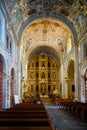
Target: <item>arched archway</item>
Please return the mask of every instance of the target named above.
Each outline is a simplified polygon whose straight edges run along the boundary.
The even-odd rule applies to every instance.
[[[11,72],[10,85],[10,106],[13,106],[14,102],[14,78],[15,72],[13,67],[11,70]]]
[[[5,68],[5,62],[4,58],[0,53],[0,108],[1,110],[4,106],[5,108],[5,90],[4,92],[5,87],[3,90],[3,84],[5,84],[4,80],[5,82],[4,78],[6,69]]]
[[[74,61],[72,60],[70,60],[68,67],[68,96],[73,100],[75,97],[75,90],[74,77]]]
[[[2,90],[3,78],[3,61],[1,55],[0,56],[0,110],[2,107]]]

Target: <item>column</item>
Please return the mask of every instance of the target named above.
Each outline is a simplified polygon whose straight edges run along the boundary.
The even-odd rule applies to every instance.
[[[75,65],[75,99],[78,100],[79,100],[79,62],[78,49],[78,42],[76,42],[75,45],[75,63],[74,61]]]
[[[24,78],[23,76],[21,80],[20,93],[20,98],[23,99],[24,99],[23,95],[24,89]]]
[[[84,45],[82,43],[80,46],[81,50],[80,48],[80,54],[81,58],[80,56],[81,63],[84,59]]]
[[[62,62],[61,67],[61,84],[62,94],[62,98],[65,98],[65,82],[64,79],[65,81],[65,76],[63,72],[64,69],[62,68],[64,67]]]
[[[65,98],[68,98],[68,81],[70,80],[66,79],[65,80]]]
[[[6,105],[6,86],[7,74],[5,73],[3,73],[3,80],[2,87],[3,85],[2,90],[2,109],[5,109]]]
[[[18,91],[17,89],[18,93],[17,93],[19,97],[20,100],[21,98],[21,63],[20,50],[20,43],[18,43],[16,47],[17,47],[16,53],[17,52],[16,58],[17,60],[16,59],[17,63],[17,85]]]
[[[6,86],[6,103],[5,104],[6,108],[10,108],[10,74],[8,73]]]

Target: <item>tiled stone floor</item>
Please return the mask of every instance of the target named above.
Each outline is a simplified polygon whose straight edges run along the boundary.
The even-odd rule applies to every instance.
[[[57,130],[87,130],[87,122],[83,122],[78,118],[68,113],[63,110],[59,110],[58,107],[59,106],[45,106],[50,116],[53,121],[53,126],[56,126],[57,128]]]

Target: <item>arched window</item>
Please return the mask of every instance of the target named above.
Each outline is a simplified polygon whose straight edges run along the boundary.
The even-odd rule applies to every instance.
[[[0,41],[3,42],[4,42],[5,38],[4,39],[5,33],[5,19],[3,14],[0,8]]]
[[[6,39],[7,49],[9,49],[9,37],[7,33]]]
[[[12,53],[12,42],[10,42],[10,53]]]

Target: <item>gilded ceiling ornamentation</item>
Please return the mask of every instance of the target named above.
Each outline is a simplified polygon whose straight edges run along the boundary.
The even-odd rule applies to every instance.
[[[22,43],[25,43],[26,45],[26,50],[27,52],[29,47],[29,50],[32,45],[33,45],[33,46],[37,44],[38,43],[43,42],[44,45],[44,42],[43,41],[47,42],[48,44],[53,45],[59,49],[60,49],[62,53],[66,47],[66,45],[67,37],[70,31],[69,30],[64,24],[59,22],[56,20],[49,19],[45,19],[41,18],[43,19],[36,20],[29,25],[27,27],[24,31],[22,35]],[[60,42],[57,40],[60,39]]]
[[[84,34],[86,28],[87,22],[87,0],[4,0],[6,8],[10,17],[11,17],[11,22],[17,36],[18,36],[19,31],[22,26],[22,24],[26,22],[29,18],[31,22],[33,17],[33,21],[36,18],[41,18],[41,17],[45,18],[45,16],[49,18],[49,17],[52,18],[54,17],[55,19],[57,16],[61,17],[61,19],[65,18],[65,20],[69,21],[75,28],[76,32],[78,32],[78,38],[82,36],[82,34]],[[52,27],[52,26],[54,27],[52,24],[51,22],[50,24],[52,25],[51,28],[52,29],[47,30],[42,27],[40,24],[45,24],[47,27],[47,29],[49,25],[50,27],[49,22],[49,20],[45,21],[45,19],[43,19],[39,25],[41,26],[39,27],[44,29],[42,29],[42,31],[45,35],[50,30],[51,34],[53,29]],[[56,23],[55,25],[57,27],[58,27]],[[30,25],[33,26],[35,25]],[[37,33],[37,28],[36,31]],[[45,39],[46,35],[44,38]],[[49,37],[49,35],[47,36]],[[49,42],[49,38],[48,39]]]

